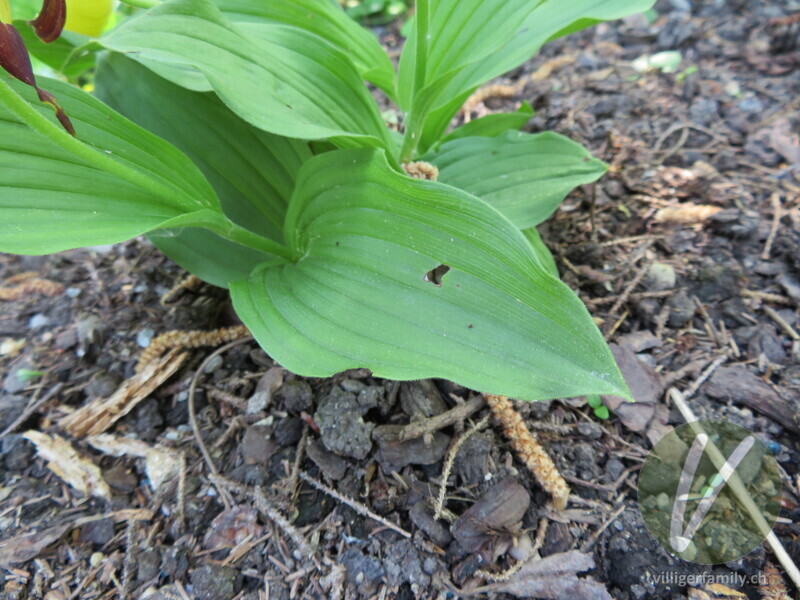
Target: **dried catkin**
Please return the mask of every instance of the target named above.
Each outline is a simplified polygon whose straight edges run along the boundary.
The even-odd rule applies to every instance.
[[[439,171],[437,167],[427,162],[420,161],[418,162],[414,162],[404,163],[402,166],[407,175],[413,178],[431,181],[437,181],[438,179]]]
[[[0,288],[0,300],[5,301],[11,301],[18,300],[28,295],[36,295],[53,296],[63,292],[64,288],[62,284],[45,279],[33,277],[23,281],[12,287],[4,287]],[[5,284],[12,283],[12,278],[9,278]]]
[[[194,330],[196,331],[177,330],[166,332],[152,339],[149,345],[142,352],[136,367],[136,373],[141,372],[145,366],[162,355],[167,350],[173,348],[196,348],[206,346],[217,346],[249,336],[249,332],[245,326],[241,325],[209,331]]]
[[[764,567],[763,571],[764,579],[760,584],[760,592],[764,600],[791,600],[787,587],[778,569],[772,564],[767,562]]]
[[[487,100],[491,98],[512,98],[517,94],[518,90],[516,86],[500,84],[494,84],[480,88],[468,98],[462,108],[462,114],[470,114],[474,109]]]
[[[566,506],[570,491],[568,486],[551,459],[532,432],[528,428],[510,400],[504,396],[486,394],[485,397],[497,422],[501,425],[504,434],[517,454],[534,476],[539,484],[553,497],[554,507],[558,510],[563,510]]]

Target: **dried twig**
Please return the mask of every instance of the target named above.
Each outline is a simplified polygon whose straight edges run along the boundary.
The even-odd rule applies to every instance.
[[[192,379],[189,389],[188,400],[188,410],[190,423],[199,449],[210,472],[214,476],[219,477],[220,475],[208,450],[203,439],[196,419],[195,400],[196,390],[200,376],[204,371],[205,366],[217,356],[236,346],[249,341],[251,337],[247,337],[233,341],[212,352],[201,364],[196,371]],[[232,501],[224,488],[221,488],[221,496],[228,510],[232,506]]]
[[[257,510],[273,522],[293,541],[300,553],[300,557],[313,560],[315,551],[299,530],[293,526],[267,498],[259,487],[251,488],[235,482],[222,476],[212,475],[211,479],[218,487],[239,494],[246,495],[253,499]]]
[[[773,193],[770,198],[773,210],[773,218],[770,231],[761,255],[761,260],[769,260],[771,254],[771,250],[779,228],[781,219],[783,215],[783,209],[780,201],[780,197],[778,193]]]
[[[790,306],[794,304],[792,300],[782,295],[766,292],[750,290],[745,289],[740,292],[741,295],[745,297],[757,299],[767,302],[783,305],[788,305]]]
[[[173,348],[197,348],[207,346],[216,346],[239,339],[252,337],[245,326],[241,325],[209,331],[196,330],[192,331],[180,330],[168,331],[152,339],[149,345],[143,351],[136,366],[136,373],[140,372],[150,363],[159,357],[167,350]]]
[[[553,496],[554,507],[558,510],[564,510],[571,490],[551,459],[532,432],[528,429],[519,413],[515,410],[510,400],[504,396],[486,394],[485,396],[495,418],[503,429],[503,433],[526,466],[531,472],[542,487]]]
[[[373,433],[373,438],[389,441],[406,441],[419,438],[425,435],[463,421],[486,406],[485,398],[477,396],[445,412],[430,418],[410,423],[406,425],[384,425],[376,427]]]
[[[485,427],[491,417],[491,413],[489,413],[456,440],[451,446],[448,452],[444,465],[441,477],[441,484],[435,507],[434,515],[434,519],[438,520],[441,516],[446,496],[447,488],[447,484],[455,457],[463,444],[466,441],[475,433]]]
[[[389,528],[406,538],[411,538],[411,534],[397,525],[386,519],[376,514],[363,505],[348,497],[343,495],[327,486],[303,472],[301,472],[299,477],[317,489],[332,497],[346,505],[359,514],[376,521]]]
[[[785,319],[783,319],[773,308],[766,306],[761,307],[766,314],[776,323],[795,341],[800,340],[800,336]]]

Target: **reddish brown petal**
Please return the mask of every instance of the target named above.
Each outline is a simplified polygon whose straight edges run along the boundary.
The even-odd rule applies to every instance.
[[[53,95],[37,86],[30,59],[19,32],[11,25],[0,23],[0,67],[16,78],[36,89],[38,95],[41,101],[52,106],[59,121],[70,134],[75,135],[75,131],[69,119]]]
[[[64,27],[66,19],[66,0],[44,0],[43,7],[36,19],[30,22],[39,38],[46,43],[54,42],[60,35]]]
[[[75,130],[69,118],[59,104],[55,97],[50,93],[37,87],[36,90],[41,101],[50,105],[54,109],[56,117],[67,132],[74,136],[77,136]]]
[[[36,83],[27,49],[25,48],[24,43],[19,33],[11,24],[0,23],[0,66],[13,76],[27,84],[36,87]]]

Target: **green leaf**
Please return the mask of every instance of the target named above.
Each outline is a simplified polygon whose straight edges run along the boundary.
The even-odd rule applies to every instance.
[[[395,71],[391,61],[373,33],[360,26],[335,4],[328,0],[271,0],[267,2],[263,0],[215,0],[216,4],[225,15],[235,22],[247,21],[255,23],[263,22],[282,23],[307,30],[326,40],[350,57],[363,78],[380,88],[392,99],[396,94]]]
[[[531,11],[545,0],[505,0],[501,2],[488,2],[484,0],[430,0],[431,10],[429,38],[424,84],[429,85],[443,78],[449,78],[466,66],[490,55],[508,42]],[[399,67],[399,88],[401,107],[411,108],[415,91],[413,82],[416,65],[417,39],[417,22],[403,50]],[[422,88],[417,86],[416,92]]]
[[[412,75],[416,38],[415,31],[410,37],[400,61],[399,88],[401,106],[419,114],[416,118],[425,122],[418,132],[420,153],[424,153],[440,140],[454,115],[471,93],[484,83],[523,64],[547,41],[574,32],[601,21],[614,19],[647,9],[655,0],[572,0],[566,3],[553,0],[510,0],[499,5],[481,0],[437,0],[431,27],[431,58],[428,65],[425,89],[414,88]]]
[[[312,158],[301,170],[287,218],[285,239],[302,258],[294,264],[261,267],[249,278],[230,286],[236,311],[270,355],[288,369],[303,376],[327,376],[352,367],[367,367],[378,376],[396,379],[445,378],[479,390],[531,400],[596,393],[630,396],[601,334],[578,298],[564,285],[545,271],[524,236],[502,215],[472,195],[441,184],[410,179],[392,170],[381,151],[363,149],[334,151]],[[441,286],[426,280],[436,268]]]
[[[165,254],[176,263],[210,284],[226,288],[233,282],[247,278],[259,265],[276,261],[274,256],[227,240],[206,229],[188,228],[171,230],[157,230],[148,234],[149,239]]]
[[[556,278],[560,278],[560,274],[557,267],[555,260],[551,252],[542,239],[537,229],[532,227],[523,231],[523,233],[530,244],[541,264],[549,274]]]
[[[15,80],[0,81],[0,240],[0,251],[27,254],[43,254],[81,246],[119,242],[158,227],[217,222],[220,211],[217,197],[200,172],[187,157],[169,144],[130,122],[80,89],[57,81],[42,79],[41,85],[55,94],[75,126],[77,139],[68,134],[56,123],[51,109],[39,102],[33,89]]]
[[[225,213],[237,224],[282,243],[285,214],[299,167],[312,156],[307,143],[278,136],[261,131],[236,116],[213,94],[191,92],[169,82],[127,57],[111,54],[101,61],[96,75],[95,94],[113,108],[142,127],[171,143],[186,154],[200,169],[214,188]]]
[[[490,114],[471,121],[455,129],[442,139],[442,143],[461,138],[478,136],[485,137],[496,137],[510,130],[518,130],[525,126],[534,114],[534,110],[528,102],[524,101],[518,110],[513,113],[500,113]]]
[[[96,75],[95,92],[102,100],[138,124],[168,141],[187,154],[202,171],[217,193],[225,213],[236,223],[254,232],[279,242],[283,242],[283,227],[286,211],[299,167],[312,156],[307,143],[266,133],[244,122],[224,106],[214,95],[192,92],[170,83],[134,61],[120,55],[112,54],[102,60]],[[176,263],[212,284],[226,288],[230,282],[247,277],[255,267],[270,259],[270,255],[226,240],[207,229],[186,229],[158,232],[150,235],[151,240]]]
[[[518,132],[508,132],[495,138],[475,137],[457,139],[443,144],[438,151],[424,158],[439,168],[439,181],[464,190],[485,200],[502,213],[521,229],[533,227],[547,219],[574,187],[595,181],[606,172],[606,164],[595,158],[581,145],[555,133],[530,134]]]
[[[343,146],[390,146],[389,137],[375,102],[349,59],[337,49],[317,36],[299,28],[278,24],[230,23],[210,0],[173,0],[163,3],[122,24],[99,41],[107,48],[122,53],[129,53],[133,59],[192,66],[205,76],[221,100],[244,120],[261,129],[283,136],[304,139],[331,139]]]

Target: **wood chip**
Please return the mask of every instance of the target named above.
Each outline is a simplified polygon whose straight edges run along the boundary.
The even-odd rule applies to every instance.
[[[47,466],[53,473],[75,489],[86,495],[91,495],[111,501],[111,490],[103,478],[101,470],[91,460],[77,452],[69,442],[56,434],[51,435],[31,430],[22,435],[34,444],[40,457],[48,461]]]
[[[145,472],[148,478],[151,488],[155,491],[165,482],[178,477],[181,466],[181,457],[177,451],[162,445],[151,446],[140,440],[125,438],[107,434],[101,434],[87,438],[87,442],[100,451],[113,456],[120,456],[127,455],[145,459]]]
[[[121,418],[128,414],[142,401],[177,371],[186,359],[189,354],[173,348],[163,358],[150,363],[139,373],[128,380],[110,397],[93,401],[60,420],[59,425],[72,435],[78,437],[103,433]]]
[[[663,208],[657,211],[654,218],[656,222],[663,223],[671,223],[684,224],[688,225],[701,223],[713,215],[721,211],[721,207],[710,205],[697,205],[688,203],[673,207]]]

